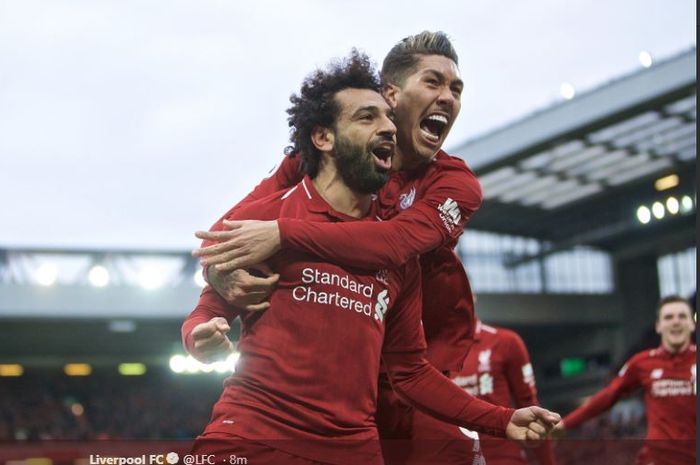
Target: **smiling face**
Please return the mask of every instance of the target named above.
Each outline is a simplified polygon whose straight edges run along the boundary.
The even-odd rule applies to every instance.
[[[341,109],[335,123],[333,148],[336,167],[345,184],[354,191],[366,194],[375,192],[387,181],[396,144],[395,140],[396,128],[393,122],[393,111],[379,93],[366,89],[351,89],[339,91],[335,97]]]
[[[384,91],[385,97],[394,110],[396,116],[395,120],[398,131],[397,136],[398,148],[401,155],[400,169],[413,168],[431,160],[442,146],[461,108],[461,96],[463,85],[456,63],[449,58],[439,55],[421,55],[411,73],[404,79],[402,84],[387,84]]]
[[[695,330],[695,325],[691,315],[691,308],[685,301],[675,301],[664,304],[659,310],[656,326],[656,331],[661,337],[661,341],[664,348],[673,353],[683,350],[689,345],[691,334]]]

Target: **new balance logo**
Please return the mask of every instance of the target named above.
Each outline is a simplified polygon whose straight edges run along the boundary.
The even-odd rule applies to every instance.
[[[440,213],[440,217],[442,221],[448,232],[452,232],[461,220],[461,214],[457,202],[450,198],[447,198],[444,203],[438,206],[438,210]]]
[[[374,307],[375,313],[375,319],[380,322],[382,322],[387,311],[389,302],[388,290],[384,289],[378,294],[377,298],[377,302]]]
[[[389,284],[389,273],[387,269],[382,269],[377,272],[375,276],[375,279],[380,282],[388,286]]]

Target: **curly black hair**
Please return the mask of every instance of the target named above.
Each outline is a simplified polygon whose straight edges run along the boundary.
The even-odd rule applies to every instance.
[[[335,60],[324,70],[319,69],[306,77],[302,84],[299,94],[292,94],[290,98],[292,106],[287,109],[290,132],[290,140],[293,145],[293,152],[301,154],[303,171],[312,177],[317,176],[321,153],[312,143],[311,134],[315,127],[322,127],[335,129],[335,123],[341,109],[335,98],[336,93],[348,88],[367,89],[381,92],[381,84],[375,67],[367,55],[353,48],[347,58]]]

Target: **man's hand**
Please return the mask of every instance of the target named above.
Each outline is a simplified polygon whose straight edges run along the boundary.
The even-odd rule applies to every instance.
[[[563,421],[561,421],[555,425],[551,432],[551,437],[554,439],[559,439],[565,436],[567,431]]]
[[[263,278],[252,274],[247,270],[240,269],[229,272],[219,272],[211,265],[208,270],[208,280],[213,289],[230,304],[238,308],[250,311],[259,311],[266,310],[269,306],[269,298],[279,279],[279,274],[274,273],[267,265],[261,264],[250,268],[263,275]]]
[[[275,253],[281,249],[280,235],[277,221],[257,221],[253,220],[235,221],[224,220],[223,223],[227,230],[221,231],[199,231],[194,235],[201,239],[215,241],[219,244],[193,250],[193,255],[201,257],[203,266],[214,265],[217,271],[230,271],[245,268],[255,264],[262,263]]]
[[[512,440],[524,441],[526,445],[536,445],[542,440],[546,438],[548,434],[561,419],[560,415],[537,406],[532,406],[516,410],[506,428],[506,436]]]
[[[225,318],[219,317],[215,317],[207,322],[201,323],[194,327],[191,334],[197,359],[205,363],[208,363],[225,357],[234,351],[234,346],[227,336],[231,328]]]

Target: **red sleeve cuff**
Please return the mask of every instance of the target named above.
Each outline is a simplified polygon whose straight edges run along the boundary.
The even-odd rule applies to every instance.
[[[506,437],[506,429],[515,411],[513,408],[501,407],[502,410],[499,413],[501,417],[501,431],[499,431],[499,436]]]

